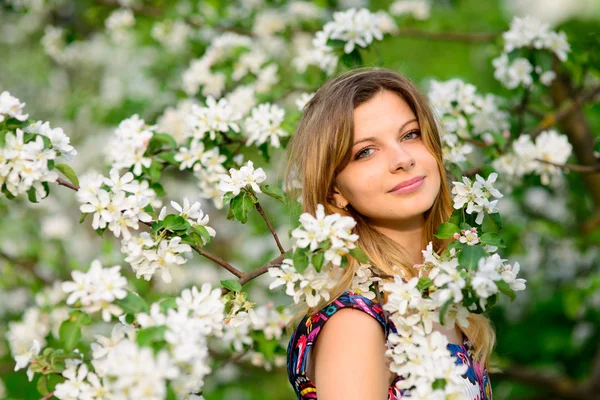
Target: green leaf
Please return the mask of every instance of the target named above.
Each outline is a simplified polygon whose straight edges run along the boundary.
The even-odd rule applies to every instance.
[[[349,254],[359,262],[365,264],[370,262],[368,257],[364,251],[360,248],[359,247],[355,247],[349,251]]]
[[[146,302],[140,297],[136,294],[132,292],[128,291],[126,297],[115,301],[115,304],[123,309],[125,313],[130,314],[136,314],[141,311],[148,312],[149,308]]]
[[[462,172],[461,168],[457,165],[453,163],[452,162],[449,166],[450,171],[454,177],[457,181],[462,181]]]
[[[80,325],[90,325],[92,321],[92,319],[88,313],[78,310],[74,310],[74,311],[69,312],[70,320],[74,321]]]
[[[486,253],[482,246],[477,245],[472,246],[465,246],[460,253],[458,257],[460,266],[465,269],[472,270],[476,269],[480,259],[486,256]]]
[[[459,210],[454,210],[450,217],[449,221],[448,222],[453,224],[457,226],[459,226],[462,221],[462,209],[457,209]]]
[[[311,262],[317,272],[320,272],[324,262],[324,252],[322,251],[317,251],[317,252],[313,254],[311,258]]]
[[[206,227],[199,225],[195,225],[197,226],[192,226],[192,230],[198,235],[199,235],[201,239],[201,243],[198,244],[201,246],[203,246],[209,243],[211,239],[211,237]]]
[[[159,183],[153,183],[148,186],[156,193],[157,197],[163,197],[167,194],[166,193],[163,186]]]
[[[162,220],[155,220],[152,224],[151,228],[152,232],[152,233],[156,233],[158,230],[162,229],[164,225],[164,221]]]
[[[434,236],[439,239],[444,239],[451,238],[453,237],[455,233],[460,233],[460,230],[458,226],[454,224],[449,222],[446,222],[441,224],[438,228],[436,233]]]
[[[82,213],[82,214],[79,221],[80,224],[84,222],[86,218],[89,214],[90,213]]]
[[[149,146],[152,146],[154,148],[159,148],[164,145],[168,147],[173,149],[177,147],[177,143],[173,137],[171,135],[162,133],[154,133],[150,141]]]
[[[72,351],[75,347],[81,338],[81,325],[76,321],[72,321],[70,318],[62,323],[59,329],[59,337],[61,341],[64,345],[64,349],[68,351]]]
[[[49,392],[54,391],[57,384],[62,383],[66,380],[66,379],[60,375],[54,374],[50,374],[52,375],[48,375],[48,390]]]
[[[56,164],[55,167],[57,169],[75,186],[79,186],[79,182],[75,172],[74,171],[69,165],[61,163],[62,164]]]
[[[420,277],[417,284],[417,289],[421,292],[425,291],[427,289],[432,286],[433,286],[433,282],[429,277],[425,276],[421,277]]]
[[[137,332],[136,337],[136,341],[139,346],[149,346],[151,343],[164,340],[164,335],[167,329],[167,326],[151,326],[153,327],[144,328]]]
[[[286,201],[286,196],[284,192],[280,187],[271,185],[264,185],[260,186],[260,188],[263,193],[280,201],[285,203]]]
[[[162,313],[167,313],[168,309],[172,309],[177,307],[177,303],[175,298],[174,297],[170,297],[160,301],[159,305]]]
[[[150,177],[151,183],[158,183],[160,179],[162,170],[162,166],[159,162],[153,161],[149,169],[148,170],[148,176]]]
[[[231,291],[238,292],[242,290],[242,287],[238,280],[221,280],[220,282],[223,287]]]
[[[236,219],[242,223],[246,223],[247,221],[249,211],[253,208],[255,203],[250,193],[246,191],[242,191],[238,196],[234,197],[231,201],[231,208],[232,212]]]
[[[34,203],[38,203],[36,196],[36,192],[34,187],[31,187],[27,192],[28,198],[30,202]]]
[[[156,157],[165,161],[169,164],[177,167],[179,166],[179,162],[175,159],[175,155],[174,153],[169,151],[165,151],[157,154]]]
[[[437,378],[432,384],[432,387],[435,391],[435,389],[439,389],[443,390],[446,386],[447,383],[445,379],[441,378]]]
[[[43,396],[45,396],[49,394],[48,387],[47,388],[48,379],[48,375],[41,375],[38,380],[36,386],[37,389],[39,393]]]
[[[498,230],[498,231],[502,230],[503,226],[502,220],[500,214],[498,213],[494,213],[492,214],[488,214],[494,223]]]
[[[497,286],[500,291],[501,292],[506,295],[513,301],[516,299],[516,294],[510,287],[510,285],[503,280],[498,280],[500,281],[495,281],[495,282]]]
[[[363,66],[363,62],[362,57],[358,49],[356,47],[353,51],[348,54],[344,52],[344,53],[341,58],[342,61],[344,65],[351,69],[358,68]]]
[[[181,231],[188,230],[190,227],[189,223],[185,220],[182,216],[174,214],[170,214],[165,217],[163,221],[163,228],[174,231]]]
[[[443,326],[445,323],[445,318],[449,307],[453,304],[454,300],[454,298],[450,298],[444,303],[440,309],[440,322]]]
[[[308,257],[306,253],[306,249],[299,248],[294,252],[293,259],[293,263],[295,268],[299,273],[303,273],[307,267],[308,265]]]
[[[6,185],[3,185],[2,187],[2,191],[9,200],[12,200],[16,197],[7,189]]]
[[[492,232],[487,232],[482,235],[481,234],[480,240],[482,244],[492,246],[501,247],[505,247],[505,246],[501,237],[498,233]]]

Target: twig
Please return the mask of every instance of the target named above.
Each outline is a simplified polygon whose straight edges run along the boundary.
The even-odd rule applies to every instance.
[[[79,187],[68,182],[60,178],[58,178],[56,182],[61,186],[64,186],[69,188],[75,191],[77,191],[80,189]]]
[[[246,355],[252,348],[253,347],[249,347],[242,352],[238,354],[236,354],[232,356],[217,366],[213,369],[213,372],[224,367],[225,366],[231,363],[234,363],[238,361]]]
[[[504,378],[512,381],[519,382],[538,388],[543,389],[551,393],[553,397],[568,400],[579,400],[586,399],[581,390],[569,377],[543,371],[539,371],[517,365],[513,365],[500,372],[490,373],[492,380],[500,378]]]
[[[535,159],[536,161],[558,167],[562,169],[568,170],[584,174],[600,173],[600,163],[596,166],[587,166],[571,164],[560,164],[545,160],[539,159]]]
[[[198,246],[192,246],[193,249],[199,254],[203,256],[220,265],[239,278],[242,278],[244,274],[243,272],[237,269],[220,257],[219,257],[207,252]]]
[[[270,231],[273,236],[279,250],[282,255],[286,252],[280,242],[279,238],[270,222],[267,217],[262,207],[258,201],[255,205],[256,208],[266,223]]]
[[[48,400],[54,397],[54,392],[55,391],[51,392],[47,395],[40,399],[43,400]]]
[[[199,254],[222,266],[237,277],[240,278],[243,276],[243,272],[237,269],[223,259],[208,252],[204,250],[198,246],[192,246],[193,249]],[[67,187],[77,192],[80,188],[67,182],[58,177],[57,182],[59,185]],[[153,226],[152,225],[153,221],[146,222],[140,221],[143,224],[149,227]]]
[[[28,272],[32,275],[46,284],[51,284],[53,280],[49,280],[41,276],[35,271],[35,262],[27,260],[18,259],[0,250],[0,258],[4,259],[15,266],[19,267]]]
[[[454,41],[472,43],[481,43],[494,42],[499,37],[500,33],[498,32],[471,33],[465,32],[432,32],[409,28],[398,29],[397,33],[399,36],[403,36],[424,39],[429,39],[447,41]]]
[[[557,111],[545,114],[539,124],[535,128],[531,130],[530,135],[533,138],[543,131],[563,120],[573,112],[580,109],[583,104],[590,100],[593,100],[600,92],[600,85],[582,93],[573,100],[569,100],[563,103]]]

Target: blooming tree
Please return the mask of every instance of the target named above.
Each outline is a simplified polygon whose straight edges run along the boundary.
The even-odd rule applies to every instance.
[[[599,146],[586,113],[600,93],[600,63],[591,52],[582,53],[576,30],[572,35],[532,17],[514,17],[501,35],[427,31],[419,28],[437,9],[427,0],[399,0],[382,7],[323,7],[320,2],[184,2],[177,4],[123,0],[97,2],[84,12],[70,2],[14,1],[7,2],[4,40],[12,46],[29,40],[52,66],[53,76],[44,106],[28,107],[29,96],[0,78],[0,179],[3,238],[1,295],[8,305],[0,313],[8,323],[3,331],[10,356],[10,369],[23,372],[24,380],[45,399],[200,398],[219,394],[219,385],[237,364],[249,364],[266,371],[283,369],[288,336],[283,328],[295,319],[289,305],[306,304],[311,308],[324,301],[351,257],[361,264],[348,290],[375,299],[387,291],[386,315],[396,327],[387,344],[391,371],[403,377],[397,384],[416,398],[460,398],[460,375],[464,373],[446,349],[447,339],[433,329],[433,323],[468,325],[469,313],[490,313],[499,326],[498,360],[506,369],[496,374],[501,383],[516,381],[549,390],[558,398],[595,398],[599,363],[578,372],[587,379],[566,386],[559,383],[572,377],[548,375],[502,353],[508,320],[519,321],[536,296],[562,302],[580,350],[597,348],[600,284],[597,249],[600,202]],[[420,36],[434,40],[496,41],[486,62],[502,89],[491,95],[460,79],[430,79],[422,84],[441,126],[444,160],[451,177],[454,212],[435,234],[450,243],[445,253],[439,255],[427,246],[416,278],[379,276],[365,253],[356,245],[355,220],[338,214],[326,215],[321,204],[314,214],[300,214],[301,204],[285,194],[275,172],[305,104],[326,78],[344,70],[386,61],[397,37]],[[8,377],[0,393],[18,397]],[[95,134],[76,133],[83,119]],[[103,239],[88,236],[91,229]]]

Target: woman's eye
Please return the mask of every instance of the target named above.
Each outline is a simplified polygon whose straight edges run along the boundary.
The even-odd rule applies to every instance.
[[[355,156],[355,160],[365,157],[370,155],[369,151],[374,150],[371,148],[366,148],[358,152]]]
[[[408,132],[403,138],[403,140],[406,139],[408,140],[416,138],[420,136],[421,134],[420,130],[413,130],[415,131]]]

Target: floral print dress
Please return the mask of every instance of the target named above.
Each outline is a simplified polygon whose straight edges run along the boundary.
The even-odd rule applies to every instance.
[[[289,380],[297,395],[299,400],[317,399],[316,386],[308,378],[306,374],[307,362],[307,356],[324,324],[339,310],[343,308],[351,308],[363,311],[377,320],[386,332],[394,327],[386,326],[383,309],[380,304],[360,295],[349,292],[345,292],[330,304],[312,316],[306,316],[300,322],[290,340],[287,351],[287,368]],[[487,371],[484,367],[473,361],[473,346],[466,337],[462,344],[448,344],[448,348],[457,359],[456,364],[468,364],[468,369],[463,376],[464,382],[464,393],[470,400],[492,400],[491,386]],[[401,378],[397,377],[390,387],[388,394],[388,400],[394,400],[402,398],[402,391],[395,386],[396,382]]]

